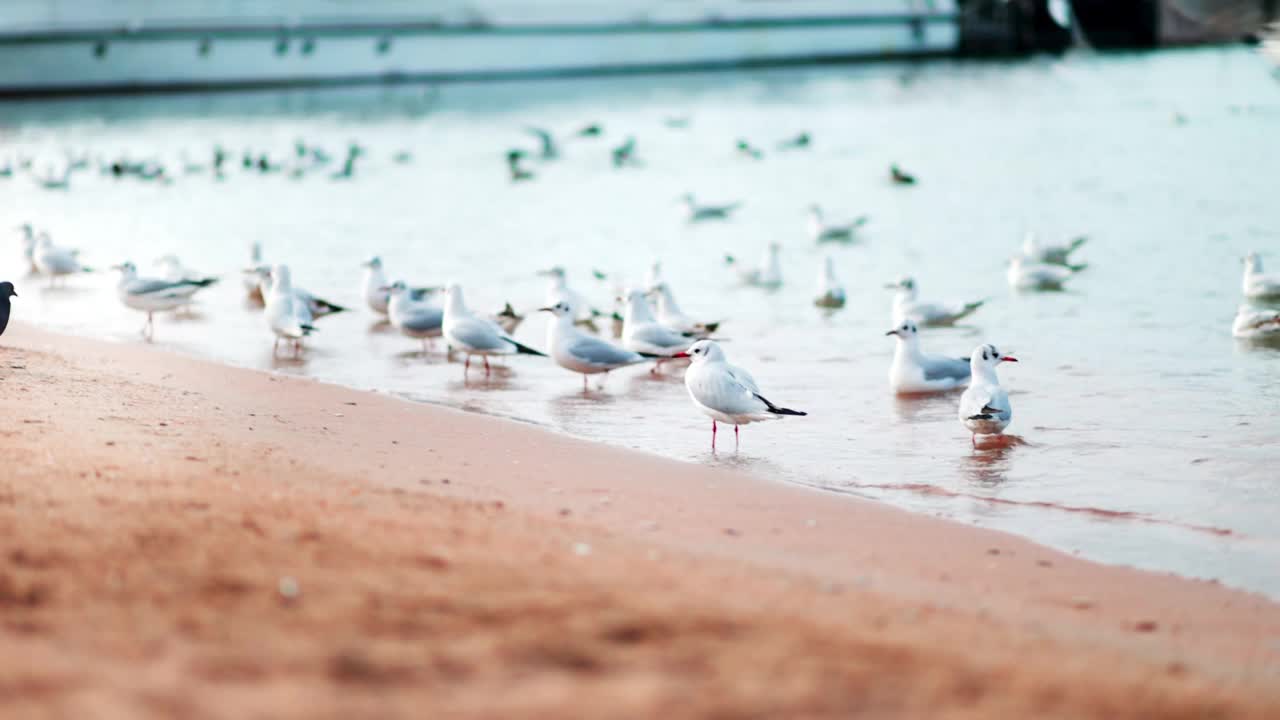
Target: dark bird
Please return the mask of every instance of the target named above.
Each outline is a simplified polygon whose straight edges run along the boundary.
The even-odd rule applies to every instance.
[[[14,287],[10,281],[0,282],[0,335],[3,335],[10,317],[11,307],[10,297],[18,297]]]
[[[356,161],[363,153],[363,149],[358,145],[353,143],[348,146],[348,151],[341,169],[331,174],[331,179],[338,180],[351,179],[354,175]]]
[[[538,138],[541,145],[541,159],[547,160],[556,159],[559,155],[559,150],[554,138],[550,132],[544,129],[535,127],[527,127],[526,132],[533,135]]]
[[[520,166],[520,161],[525,155],[523,151],[517,150],[510,150],[506,155],[506,159],[508,167],[510,178],[512,182],[520,182],[534,179],[534,174],[530,171]]]
[[[580,137],[600,137],[603,133],[603,127],[597,123],[593,123],[585,126],[576,132],[576,135]]]
[[[736,147],[739,153],[745,156],[759,161],[763,156],[763,152],[757,148],[753,147],[746,139],[739,139],[736,143]]]
[[[635,156],[636,140],[632,135],[621,145],[612,150],[612,162],[614,168],[620,168],[630,165],[640,165]]]
[[[793,138],[781,141],[778,146],[780,150],[799,149],[806,149],[810,147],[811,143],[811,135],[807,132],[803,132]]]
[[[904,171],[895,164],[890,167],[891,173],[891,178],[894,183],[902,185],[913,185],[917,183],[915,176]]]

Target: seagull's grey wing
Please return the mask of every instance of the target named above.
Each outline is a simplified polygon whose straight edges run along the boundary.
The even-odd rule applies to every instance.
[[[970,377],[971,368],[969,359],[948,358],[940,356],[926,355],[920,362],[923,370],[925,379],[929,381],[948,379],[953,379],[958,381],[965,380]]]
[[[624,349],[599,339],[588,336],[582,336],[573,341],[567,349],[568,353],[585,363],[602,367],[609,367],[640,362],[645,359],[638,354]]]
[[[761,393],[756,381],[752,375],[747,371],[740,367],[725,363],[730,376],[754,395]]]
[[[655,323],[651,323],[636,329],[633,335],[634,340],[645,343],[665,348],[686,347],[692,343],[691,338],[681,333]]]
[[[985,387],[977,389],[972,389],[966,392],[961,401],[961,411],[966,419],[994,419],[1007,420],[1011,418],[1011,411],[1007,394],[1003,389],[996,387]]]
[[[419,309],[414,309],[412,313],[401,319],[401,325],[410,331],[423,332],[440,329],[443,324],[443,309],[432,307],[424,307]]]
[[[512,349],[505,335],[496,324],[476,318],[467,318],[454,324],[451,331],[452,336],[459,342],[466,345],[475,350],[496,351]]]
[[[193,283],[183,280],[167,280],[143,278],[139,278],[129,283],[126,287],[126,291],[129,295],[138,296],[159,296],[169,294],[175,291],[187,291],[192,287]]]

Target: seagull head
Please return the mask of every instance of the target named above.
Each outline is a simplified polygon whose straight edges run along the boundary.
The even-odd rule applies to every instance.
[[[886,332],[885,336],[897,336],[900,340],[908,342],[916,340],[918,336],[918,329],[915,323],[908,321]]]
[[[982,373],[991,377],[995,377],[995,370],[998,365],[1005,362],[1018,362],[1017,358],[1001,353],[994,345],[986,344],[975,349],[971,356],[971,369],[975,375]]]
[[[710,340],[698,340],[685,351],[674,354],[672,358],[690,358],[693,363],[714,362],[721,362],[725,360],[724,352],[716,341]]]
[[[373,256],[361,263],[361,266],[372,270],[378,270],[382,268],[382,262],[379,256]]]
[[[567,303],[562,301],[547,307],[542,307],[538,309],[541,312],[551,312],[557,319],[564,318],[571,318],[574,313],[573,308]]]
[[[565,267],[558,265],[537,271],[537,275],[546,277],[550,277],[559,280],[564,280],[566,276],[566,272]]]
[[[916,290],[916,283],[912,277],[904,275],[899,277],[893,282],[886,284],[886,288],[897,290],[913,296]]]

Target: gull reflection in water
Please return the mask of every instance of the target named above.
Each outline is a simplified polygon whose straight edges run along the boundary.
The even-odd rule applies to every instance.
[[[1007,474],[1010,469],[1015,449],[1028,443],[1017,435],[996,435],[994,436],[980,436],[975,447],[961,459],[961,471],[971,484],[989,488],[997,487],[1007,482]]]

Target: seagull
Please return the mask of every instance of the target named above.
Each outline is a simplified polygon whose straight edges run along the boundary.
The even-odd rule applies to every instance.
[[[744,156],[756,160],[760,160],[763,156],[763,152],[757,148],[753,147],[746,139],[739,139],[736,143],[736,148],[739,153]]]
[[[1241,305],[1240,309],[1236,311],[1236,319],[1231,324],[1231,335],[1247,340],[1258,340],[1280,338],[1280,310],[1274,310],[1246,305]]]
[[[657,321],[662,325],[688,337],[704,338],[713,333],[719,328],[720,322],[697,322],[685,315],[677,304],[669,285],[665,282],[659,282],[650,286],[650,294],[656,298]]]
[[[385,288],[388,295],[387,314],[390,324],[407,337],[423,340],[423,354],[428,352],[431,338],[443,336],[444,309],[424,300],[415,299],[411,291],[404,282],[398,281]]]
[[[313,320],[329,315],[346,311],[344,307],[317,297],[308,291],[291,284],[291,291],[302,302],[307,306]],[[265,266],[260,266],[254,270],[258,275],[262,293],[265,298],[271,291],[274,275],[272,268]]]
[[[469,368],[472,355],[480,355],[484,362],[486,378],[491,373],[487,356],[517,353],[546,357],[544,353],[519,343],[492,320],[475,316],[465,305],[462,288],[457,283],[451,283],[446,290],[446,302],[443,319],[443,334],[450,348],[465,352],[464,378]]]
[[[0,282],[0,337],[4,334],[6,328],[11,314],[11,298],[18,296],[12,282]]]
[[[218,281],[217,277],[202,274],[184,266],[175,254],[166,254],[156,259],[155,267],[162,272],[162,278],[172,281],[184,280],[204,282],[208,285],[214,284]]]
[[[781,141],[778,145],[779,150],[800,149],[806,149],[810,147],[812,140],[811,135],[807,132],[802,132],[792,138]]]
[[[579,137],[598,137],[602,135],[604,131],[602,126],[598,123],[591,123],[578,130],[575,135]]]
[[[362,263],[365,270],[363,274],[363,294],[370,309],[376,313],[389,314],[389,305],[390,297],[393,291],[393,286],[389,285],[383,269],[383,265],[380,257],[374,256]]]
[[[686,193],[680,200],[685,212],[687,221],[693,223],[714,220],[728,220],[731,214],[741,206],[739,202],[723,205],[696,205],[694,194]]]
[[[780,287],[782,283],[781,269],[779,259],[780,245],[775,242],[769,244],[761,266],[756,268],[743,267],[738,265],[737,272],[742,284],[772,289]],[[733,266],[739,263],[734,256],[725,254],[725,265]]]
[[[918,394],[948,391],[966,384],[971,377],[971,364],[969,359],[948,357],[940,355],[924,353],[920,348],[917,325],[912,322],[906,321],[897,327],[886,332],[886,336],[897,336],[897,342],[894,356],[889,372],[889,385],[896,394]]]
[[[1025,260],[1020,256],[1016,256],[1011,259],[1007,273],[1008,283],[1015,289],[1020,290],[1043,291],[1055,291],[1064,289],[1065,283],[1074,275],[1074,271],[1070,268],[1059,265],[1053,265]]]
[[[331,174],[330,178],[334,180],[344,180],[352,178],[354,176],[356,160],[363,154],[363,150],[357,143],[349,143],[348,150],[343,165],[340,169]],[[263,159],[265,162],[265,155]]]
[[[826,222],[821,207],[815,204],[810,206],[808,224],[809,232],[814,242],[848,242],[852,240],[856,231],[869,221],[869,217],[865,215],[860,216],[849,222],[836,224]]]
[[[250,261],[249,268],[244,272],[243,279],[244,287],[249,299],[260,303],[266,301],[263,295],[261,278],[257,270],[262,264],[262,253],[261,242],[253,241],[250,246]]]
[[[79,250],[55,246],[47,233],[42,233],[39,237],[33,252],[33,258],[36,266],[40,273],[49,277],[51,286],[60,278],[73,274],[92,271],[79,262]]]
[[[818,307],[834,309],[844,307],[846,300],[846,293],[835,274],[833,259],[828,255],[824,260],[819,276],[819,293],[813,302]]]
[[[612,163],[614,168],[621,168],[629,165],[638,166],[641,164],[635,156],[636,140],[634,136],[629,136],[623,144],[611,150]]]
[[[589,320],[591,316],[591,310],[590,305],[584,296],[567,285],[566,272],[563,266],[557,265],[550,268],[538,271],[537,275],[550,278],[546,296],[546,303],[548,307],[561,303],[568,305],[574,312],[575,321]]]
[[[924,303],[917,300],[918,289],[915,280],[909,276],[903,276],[885,287],[897,290],[893,303],[892,320],[893,325],[899,325],[907,319],[923,327],[949,326],[971,314],[983,305],[985,301],[981,301],[959,304]]]
[[[1244,263],[1245,267],[1242,286],[1245,298],[1256,300],[1280,298],[1280,275],[1272,274],[1264,274],[1262,262],[1258,253],[1250,251],[1245,257]]]
[[[526,132],[535,136],[539,140],[541,147],[540,153],[541,160],[551,160],[559,157],[559,150],[555,140],[551,133],[544,129],[530,126],[526,128]]]
[[[897,184],[904,185],[913,185],[917,183],[915,176],[902,170],[894,163],[890,168],[890,173],[892,181]]]
[[[520,182],[534,179],[534,173],[520,166],[520,160],[524,157],[524,153],[519,150],[509,150],[506,157],[510,178],[512,182]]]
[[[972,442],[976,446],[976,435],[1000,435],[1011,421],[1012,413],[1007,392],[1001,388],[996,372],[996,366],[1003,362],[1017,362],[1016,358],[1002,354],[992,345],[988,344],[979,347],[973,351],[970,360],[971,383],[960,398],[958,418],[973,435]]]
[[[1047,245],[1039,243],[1037,236],[1029,231],[1024,237],[1021,253],[1023,259],[1031,262],[1065,266],[1077,271],[1084,269],[1085,265],[1081,264],[1074,264],[1070,262],[1070,254],[1077,250],[1087,242],[1087,237],[1083,236],[1076,237],[1066,244],[1058,245]]]
[[[689,346],[694,337],[666,326],[656,321],[644,293],[639,290],[633,290],[627,294],[622,335],[622,346],[628,350],[645,355],[668,359],[676,356]],[[663,361],[659,361],[653,369],[655,373]]]
[[[550,356],[561,367],[583,375],[583,392],[587,391],[588,375],[609,372],[616,369],[645,362],[650,359],[640,354],[617,346],[605,340],[590,335],[575,327],[573,319],[573,307],[563,302],[538,310],[552,313],[554,317],[548,327],[547,340]]]
[[[504,304],[504,308],[494,315],[495,322],[508,334],[513,334],[526,317],[518,314],[509,302]]]
[[[273,358],[277,352],[281,339],[291,343],[296,357],[302,350],[302,339],[314,332],[313,316],[308,303],[292,285],[290,270],[286,265],[276,265],[271,268],[269,287],[264,287],[265,303],[264,315],[271,330],[275,336],[275,343],[273,347]]]
[[[193,296],[199,290],[215,283],[216,279],[209,278],[199,279],[176,279],[139,277],[135,265],[131,262],[125,262],[112,268],[120,271],[121,275],[117,285],[117,294],[120,300],[126,307],[147,313],[147,320],[141,332],[144,338],[151,341],[154,331],[153,316],[155,312],[175,310],[190,304]]]
[[[676,357],[690,357],[692,362],[684,377],[685,386],[695,406],[712,419],[712,450],[714,451],[718,422],[731,423],[734,427],[736,446],[739,436],[739,426],[754,422],[775,419],[785,416],[805,416],[807,413],[777,406],[763,396],[754,378],[742,368],[729,364],[718,342],[704,339],[695,343]]]

